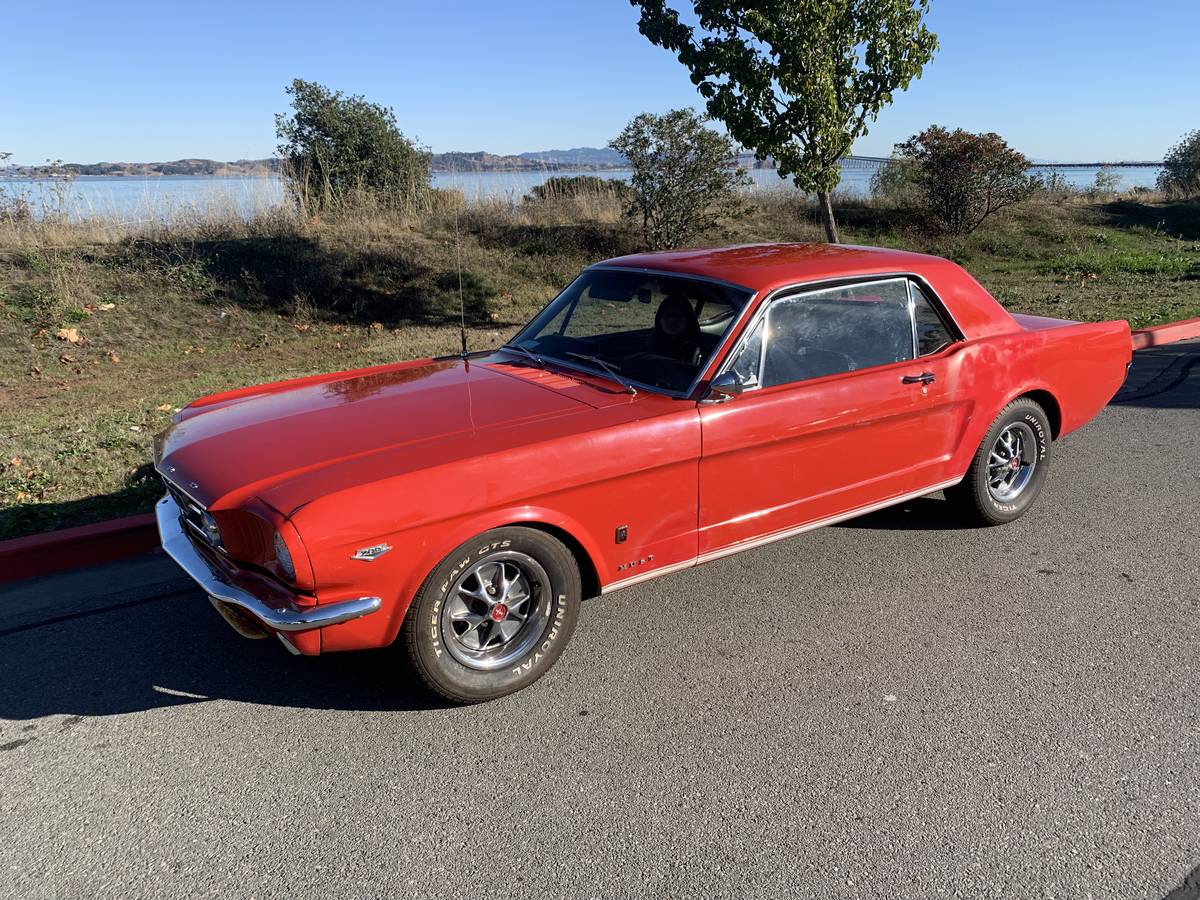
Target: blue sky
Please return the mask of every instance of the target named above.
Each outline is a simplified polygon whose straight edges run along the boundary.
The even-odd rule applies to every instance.
[[[229,159],[268,156],[274,150],[273,113],[286,109],[285,85],[295,76],[317,81],[394,107],[403,131],[437,151],[485,149],[500,153],[578,146],[602,146],[636,113],[700,104],[684,70],[669,53],[648,43],[636,30],[636,11],[624,0],[392,2],[211,3],[7,4],[0,21],[7,35],[0,61],[0,149],[26,165],[54,157],[72,161],[154,161],[186,157]],[[1031,157],[1044,160],[1157,159],[1187,131],[1200,127],[1200,66],[1190,45],[1200,32],[1199,0],[1149,0],[1138,5],[1089,0],[933,0],[930,21],[943,46],[923,77],[900,95],[854,150],[876,156],[930,123],[998,132]]]

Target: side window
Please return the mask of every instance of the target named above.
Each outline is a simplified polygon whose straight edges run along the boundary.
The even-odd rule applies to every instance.
[[[913,359],[913,332],[909,309],[908,283],[906,279],[893,279],[834,288],[782,298],[773,302],[766,315],[765,345],[759,379],[764,387],[800,381]]]
[[[926,356],[937,352],[952,343],[955,339],[938,312],[931,299],[919,285],[912,283],[912,292],[914,307],[914,322],[918,356]]]

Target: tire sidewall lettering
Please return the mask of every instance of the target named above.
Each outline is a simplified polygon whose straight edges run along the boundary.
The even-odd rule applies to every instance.
[[[1046,427],[1039,416],[1026,410],[1015,417],[1002,420],[984,442],[988,447],[993,441],[992,434],[998,434],[1010,423],[1020,422],[1028,426],[1034,433],[1037,451],[1038,469],[1034,476],[1037,480],[1044,478],[1044,465],[1049,453],[1049,439]],[[1007,515],[1017,514],[1032,502],[1037,492],[1024,492],[1016,503],[1002,503],[991,496],[986,487],[986,476],[981,472],[981,490],[991,507],[1000,513]]]

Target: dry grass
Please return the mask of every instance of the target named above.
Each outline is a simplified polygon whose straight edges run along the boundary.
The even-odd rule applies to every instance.
[[[451,352],[458,346],[459,272],[473,348],[498,345],[578,271],[591,262],[637,249],[637,236],[622,223],[620,204],[611,196],[468,204],[456,192],[435,192],[420,208],[400,210],[364,207],[311,220],[275,207],[245,219],[220,206],[177,211],[168,221],[121,222],[109,217],[0,222],[0,539],[146,510],[159,490],[147,466],[151,438],[177,407],[206,392],[297,375]],[[927,236],[904,209],[844,198],[837,205],[846,240],[933,252],[960,260],[1003,302],[1014,309],[1080,319],[1123,317],[1139,325],[1200,314],[1200,206],[1135,198],[1069,198],[1015,209],[964,240]],[[755,194],[744,216],[714,241],[820,240],[822,233],[813,208],[795,193]]]

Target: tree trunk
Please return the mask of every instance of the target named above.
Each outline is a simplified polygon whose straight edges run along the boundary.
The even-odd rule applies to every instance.
[[[828,242],[835,244],[840,243],[840,239],[829,193],[819,191],[817,195],[820,217],[825,230]]]

